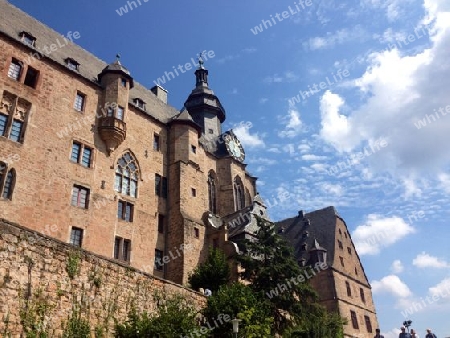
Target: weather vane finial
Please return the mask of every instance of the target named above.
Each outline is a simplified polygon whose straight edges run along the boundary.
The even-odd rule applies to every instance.
[[[121,56],[120,55],[118,52],[116,55],[116,61],[119,61]]]
[[[204,69],[204,65],[203,67],[204,63],[203,56],[206,52],[207,51],[203,51],[198,54],[199,69]]]

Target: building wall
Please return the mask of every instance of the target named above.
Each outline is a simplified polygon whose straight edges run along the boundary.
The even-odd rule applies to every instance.
[[[334,268],[333,275],[336,291],[336,297],[338,300],[338,305],[341,316],[347,318],[348,323],[345,327],[345,333],[350,336],[361,337],[371,337],[375,334],[375,330],[378,326],[374,303],[373,302],[371,288],[369,284],[345,223],[339,218],[337,218],[335,236],[335,249],[333,265]],[[354,326],[351,316],[351,310],[355,313],[358,325]],[[366,323],[366,316],[369,320],[370,324]]]
[[[206,300],[203,295],[112,260],[84,251],[77,250],[72,246],[17,225],[0,219],[0,295],[1,302],[0,307],[0,333],[10,333],[12,337],[17,337],[23,332],[20,314],[37,315],[36,307],[40,305],[51,337],[62,336],[62,326],[72,312],[73,306],[80,306],[83,318],[89,318],[92,330],[102,327],[106,337],[111,337],[115,321],[124,322],[132,304],[140,311],[154,312],[156,305],[152,298],[155,292],[168,295],[177,293],[185,295],[199,310],[205,305]],[[67,270],[68,266],[75,267],[78,272],[72,280]],[[76,266],[70,259],[78,255]]]

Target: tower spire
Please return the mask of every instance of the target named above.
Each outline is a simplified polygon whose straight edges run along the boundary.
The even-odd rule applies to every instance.
[[[204,51],[198,54],[198,60],[199,68],[195,71],[196,79],[196,87],[204,87],[208,88],[208,71],[204,66],[203,54],[207,52],[205,51]]]

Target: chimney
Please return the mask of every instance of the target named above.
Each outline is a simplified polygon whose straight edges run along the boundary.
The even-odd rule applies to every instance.
[[[302,219],[304,218],[304,214],[303,210],[300,210],[298,213],[298,217]]]
[[[167,104],[168,94],[167,90],[158,85],[156,85],[150,89],[156,96],[158,98],[163,102],[166,104]]]

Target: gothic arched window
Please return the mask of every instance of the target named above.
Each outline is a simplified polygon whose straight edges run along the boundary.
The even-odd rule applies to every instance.
[[[235,211],[237,211],[243,209],[245,205],[244,198],[244,194],[242,181],[239,176],[234,179],[234,182],[233,187],[234,193]]]
[[[131,153],[127,152],[121,157],[118,161],[115,177],[115,190],[120,193],[133,197],[137,197],[137,191],[139,172],[138,166],[135,159]]]
[[[4,162],[0,162],[0,189],[1,197],[5,199],[12,199],[12,195],[13,193],[16,174],[14,169],[7,170],[7,166]]]
[[[217,212],[216,191],[216,186],[215,175],[213,171],[210,171],[208,175],[208,193],[209,207],[209,211],[216,215]]]

